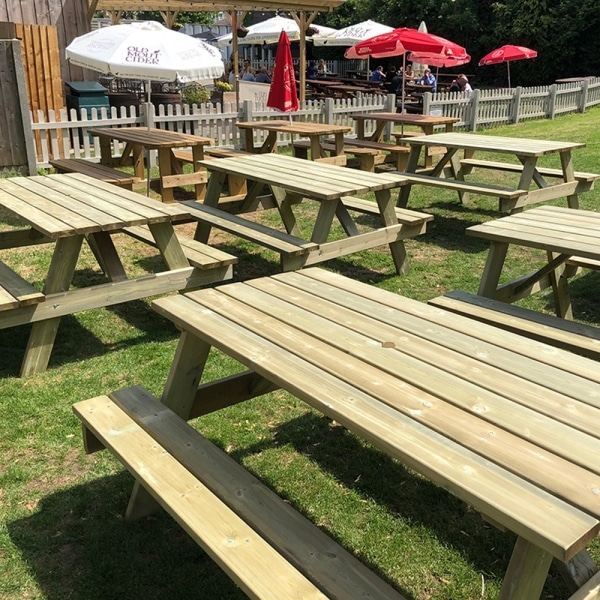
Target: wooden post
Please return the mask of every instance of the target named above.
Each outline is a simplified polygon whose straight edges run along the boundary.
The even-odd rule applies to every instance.
[[[582,83],[580,99],[579,108],[579,112],[583,113],[585,111],[587,103],[589,86],[589,80],[585,79]]]
[[[24,68],[19,39],[0,40],[0,73],[4,75],[0,85],[0,108],[0,129],[3,133],[0,143],[0,173],[17,173],[23,175],[33,175],[37,174],[35,144],[31,124]]]
[[[478,109],[480,94],[480,89],[475,89],[468,100],[469,100],[469,106],[470,112],[469,117],[469,121],[467,125],[469,130],[474,131],[476,130],[478,118]]]
[[[522,90],[522,86],[518,86],[514,91],[512,100],[511,115],[511,122],[515,124],[519,122],[520,103],[521,99]]]
[[[557,84],[552,84],[549,89],[549,94],[548,113],[547,117],[550,119],[553,119],[555,115],[555,109],[557,89]]]

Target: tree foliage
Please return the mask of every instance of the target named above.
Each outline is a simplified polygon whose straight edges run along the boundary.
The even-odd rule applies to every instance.
[[[511,62],[511,78],[516,85],[548,85],[558,78],[600,74],[600,13],[597,0],[475,0],[347,0],[343,5],[319,20],[330,27],[340,28],[369,18],[394,27],[418,27],[421,21],[425,22],[429,32],[443,36],[464,46],[472,57],[472,62],[461,69],[477,75],[477,82],[506,85],[506,65],[477,67],[479,59],[492,50],[506,44],[522,45],[537,50],[538,58]]]

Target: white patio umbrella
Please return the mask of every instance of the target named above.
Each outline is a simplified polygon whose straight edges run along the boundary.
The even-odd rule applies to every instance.
[[[427,63],[417,62],[413,60],[412,65],[413,71],[420,76],[424,74],[424,70],[429,67]],[[427,27],[425,22],[422,20],[417,30],[418,31],[423,33],[427,33]]]
[[[73,64],[120,78],[140,79],[148,81],[148,103],[150,103],[150,82],[154,81],[186,83],[203,79],[216,79],[224,74],[224,66],[219,50],[193,37],[173,31],[154,21],[141,21],[101,28],[76,38],[66,47],[66,57]]]
[[[367,20],[344,28],[327,35],[315,35],[312,39],[315,46],[352,46],[361,41],[382,34],[391,32],[394,28],[376,22],[371,20]],[[366,58],[366,65],[368,68],[368,58]]]
[[[126,24],[120,24],[99,29],[75,38],[66,48],[66,57],[73,64],[116,77],[147,80],[148,84],[148,95],[146,109],[146,116],[151,109],[151,81],[174,82],[185,83],[202,79],[213,79],[221,77],[224,72],[224,65],[219,50],[193,37],[173,31],[154,21],[142,21]],[[148,175],[147,195],[149,195],[149,186],[150,176]],[[151,121],[147,120],[149,130]]]
[[[393,28],[376,22],[371,20],[369,20],[352,25],[325,35],[320,34],[313,36],[312,40],[315,46],[352,46],[361,41],[381,34],[391,32]]]
[[[238,44],[273,44],[278,42],[281,32],[285,31],[290,41],[299,41],[300,37],[300,32],[298,24],[295,20],[279,16],[274,17],[247,27],[247,34],[243,37],[239,37]],[[218,47],[228,47],[232,42],[232,32],[216,38]],[[337,31],[331,28],[311,23],[310,28],[317,31],[317,35],[325,35]],[[307,36],[307,40],[312,38]]]

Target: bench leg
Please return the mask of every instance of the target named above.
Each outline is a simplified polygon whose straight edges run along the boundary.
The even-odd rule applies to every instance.
[[[44,287],[44,294],[50,294],[69,289],[75,269],[84,237],[83,235],[60,238],[56,241],[54,252]],[[37,373],[46,371],[60,321],[60,317],[34,323],[31,331],[21,369],[21,378]]]
[[[572,559],[566,563],[558,560],[554,560],[554,565],[560,573],[572,593],[576,592],[598,572],[597,566],[594,560],[586,550],[582,550]]]
[[[552,560],[552,555],[519,537],[515,545],[499,596],[497,600],[536,600],[540,598]]]
[[[210,349],[210,344],[184,331],[181,335],[172,365],[161,400],[164,404],[179,416],[187,420],[191,414],[200,381]],[[132,521],[147,516],[156,512],[160,509],[160,505],[145,488],[136,481],[133,488],[125,515],[126,519]]]

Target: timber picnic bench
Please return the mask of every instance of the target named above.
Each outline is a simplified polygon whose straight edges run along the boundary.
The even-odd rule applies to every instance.
[[[21,369],[21,376],[43,372],[48,364],[61,316],[184,289],[192,289],[232,278],[235,257],[193,240],[181,242],[175,233],[172,223],[190,221],[190,213],[182,206],[167,206],[138,194],[81,174],[58,174],[54,175],[0,179],[0,205],[21,224],[0,233],[0,251],[38,244],[53,244],[52,258],[44,279],[43,290],[38,290],[21,275],[0,261],[0,329],[33,323]],[[137,234],[137,238],[158,248],[167,266],[158,272],[135,277],[129,276],[123,265],[121,255],[111,236],[120,233]],[[84,241],[88,243],[100,267],[110,282],[70,289]]]
[[[600,268],[600,213],[554,206],[542,206],[466,228],[467,235],[490,241],[490,247],[478,290],[479,295],[511,303],[551,286],[557,316],[572,320],[573,316],[568,279],[577,273],[579,266],[594,269]],[[507,282],[499,283],[510,245],[541,249],[546,253],[546,262],[533,272]]]
[[[407,273],[409,266],[404,240],[424,233],[433,216],[429,214],[395,207],[395,200],[391,194],[407,181],[401,174],[373,173],[349,170],[343,167],[271,153],[267,154],[254,154],[201,162],[210,174],[206,197],[203,203],[188,201],[182,203],[198,222],[195,239],[208,244],[211,228],[215,227],[262,245],[279,253],[283,270],[293,270],[367,249],[388,244],[398,274]],[[293,209],[304,200],[318,202],[318,211],[311,235],[303,234]],[[277,208],[286,232],[266,226],[244,217],[244,213],[254,212],[260,208]],[[241,197],[222,197],[226,180],[233,176],[247,181],[247,193]],[[366,230],[360,230],[352,213],[376,216],[381,222]],[[335,216],[348,237],[332,240],[331,232]],[[359,197],[370,192],[374,193],[376,202]]]
[[[460,202],[466,203],[470,193],[498,197],[500,212],[518,212],[531,205],[565,197],[570,208],[579,208],[578,194],[591,190],[600,175],[576,172],[573,165],[572,151],[586,146],[582,143],[542,140],[526,138],[491,136],[471,133],[457,133],[453,132],[406,138],[410,150],[406,174],[412,183],[457,191]],[[475,168],[513,172],[519,176],[519,182],[513,186],[487,184],[465,179]],[[442,147],[447,150],[434,167],[427,170],[419,169],[418,164],[422,148]],[[476,151],[516,157],[518,163],[474,159]],[[539,157],[558,154],[561,165],[559,169],[538,168]],[[401,191],[398,206],[407,206],[411,188],[410,184]],[[463,160],[458,155],[461,150],[464,154]]]
[[[162,201],[166,203],[175,203],[174,188],[186,185],[194,185],[196,199],[201,200],[204,196],[207,180],[206,173],[198,164],[204,157],[204,147],[212,143],[213,139],[167,130],[136,126],[130,127],[97,128],[89,129],[87,133],[100,139],[101,164],[112,168],[129,166],[133,167],[136,182],[147,182],[149,175],[149,166],[145,162],[145,153],[155,149],[158,154],[159,180]],[[192,155],[192,161],[181,161],[176,154],[176,148],[189,148]],[[113,156],[113,146],[116,142],[123,142],[125,146],[120,156]],[[183,162],[189,162],[193,169],[193,173],[183,173]]]
[[[160,403],[141,387],[129,388],[75,404],[74,411],[82,421],[87,452],[109,447],[136,478],[126,515],[133,520],[164,506],[251,597],[280,599],[298,597],[279,588],[289,582],[288,570],[272,569],[281,577],[265,577],[271,550],[257,544],[257,537],[276,549],[328,597],[345,599],[364,598],[364,583],[354,589],[353,568],[331,556],[325,544],[316,554],[301,524],[284,530],[282,513],[271,511],[262,487],[249,482],[240,466],[223,466],[226,457],[183,421],[244,401],[281,388],[464,501],[493,524],[516,534],[516,541],[499,596],[500,600],[538,600],[553,559],[557,559],[574,578],[574,585],[599,589],[596,568],[585,548],[600,532],[600,377],[594,361],[322,269],[311,268],[154,300],[153,308],[182,331]],[[229,355],[249,370],[208,382],[203,376],[211,347]],[[332,593],[331,580],[347,582],[345,590]],[[593,598],[583,589],[572,598]],[[243,553],[248,543],[254,550],[251,559]],[[241,527],[239,518],[251,527],[251,533]],[[213,536],[214,525],[222,525],[222,531]],[[230,510],[236,514],[223,515],[216,509]]]

